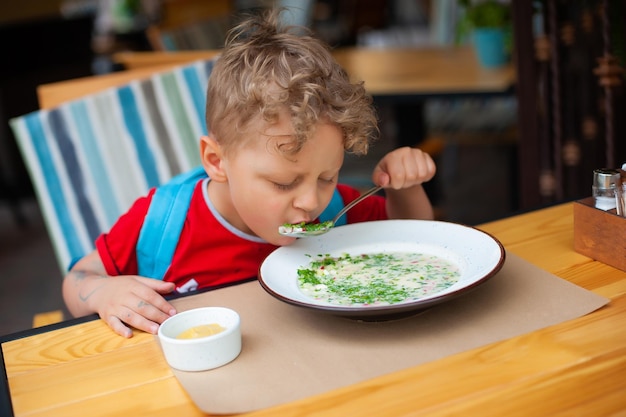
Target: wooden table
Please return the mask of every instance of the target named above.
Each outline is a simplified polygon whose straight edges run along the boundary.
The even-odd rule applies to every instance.
[[[364,81],[367,91],[375,97],[383,97],[423,99],[434,96],[439,97],[447,95],[489,95],[510,93],[516,80],[514,70],[511,64],[495,69],[484,68],[479,65],[473,49],[469,47],[425,48],[369,48],[347,47],[333,50],[333,55],[353,79]],[[205,51],[155,52],[121,52],[114,55],[114,60],[129,69],[140,69],[152,67],[166,67],[214,57],[220,51]]]
[[[464,48],[398,49],[342,48],[333,51],[334,56],[354,80],[363,80],[369,93],[379,99],[422,101],[428,98],[435,97],[498,95],[510,94],[516,81],[513,66],[509,65],[496,69],[486,69],[479,66],[472,48]],[[63,102],[110,87],[124,84],[137,79],[148,77],[156,71],[162,71],[194,61],[210,59],[219,54],[219,50],[201,51],[157,52],[121,52],[114,55],[115,61],[125,66],[126,71],[47,84],[38,87],[38,91],[41,108],[49,108]]]
[[[626,403],[626,273],[578,254],[573,249],[573,215],[572,202],[485,224],[479,227],[500,239],[507,250],[544,269],[587,289],[612,299],[609,305],[586,316],[514,338],[468,351],[290,404],[248,414],[252,416],[403,416],[410,415],[447,416],[451,415],[510,416],[623,415]],[[48,331],[21,338],[5,337],[2,347],[11,400],[16,415],[42,416],[51,415],[172,416],[198,416],[202,414],[190,400],[163,359],[160,348],[152,335],[138,333],[129,340],[114,335],[101,321],[96,320]]]

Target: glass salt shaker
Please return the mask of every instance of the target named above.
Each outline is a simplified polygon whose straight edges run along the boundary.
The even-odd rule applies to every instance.
[[[618,193],[617,187],[621,187],[621,179],[620,172],[615,169],[610,169],[605,168],[594,170],[594,175],[592,188],[593,196],[595,200],[595,207],[599,209],[607,211],[612,209],[616,209],[616,197]]]
[[[617,205],[616,209],[618,216],[626,217],[626,164],[625,162],[619,170],[620,174],[620,179],[617,184],[616,191],[616,205]]]

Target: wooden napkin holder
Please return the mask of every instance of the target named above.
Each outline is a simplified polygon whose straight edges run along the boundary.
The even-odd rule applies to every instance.
[[[590,197],[574,202],[574,251],[626,272],[626,217],[618,216],[614,210],[606,211],[596,208],[594,198]]]

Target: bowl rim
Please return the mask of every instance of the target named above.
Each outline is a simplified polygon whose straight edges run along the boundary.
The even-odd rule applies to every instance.
[[[180,312],[168,318],[159,326],[157,334],[160,339],[166,341],[171,344],[179,344],[183,345],[194,344],[227,337],[239,329],[241,320],[240,315],[234,310],[227,307],[210,306],[194,308]],[[232,315],[234,319],[234,324],[228,327],[223,331],[212,335],[188,339],[180,339],[168,335],[164,333],[163,328],[169,321],[170,325],[175,320],[179,320],[186,316],[197,314],[202,311],[207,311],[210,310],[217,310],[224,311],[228,314]]]

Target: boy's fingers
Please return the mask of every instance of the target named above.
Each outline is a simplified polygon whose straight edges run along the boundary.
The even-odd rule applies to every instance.
[[[132,330],[123,323],[118,317],[114,316],[110,316],[105,319],[105,321],[114,332],[123,337],[128,338],[132,338],[133,334]]]
[[[135,294],[141,301],[135,308],[140,308],[146,306],[154,306],[162,314],[167,316],[164,318],[160,316],[155,318],[158,323],[162,322],[165,318],[176,314],[176,310],[168,301],[163,298],[162,294],[166,294],[172,292],[175,288],[175,283],[165,282],[149,278],[137,277],[138,281],[146,285],[148,288],[143,287],[135,290]]]
[[[149,287],[157,291],[162,291],[166,290],[173,291],[175,287],[175,284],[171,282],[167,282],[156,279],[149,278],[137,276],[136,279],[140,282]]]
[[[176,314],[176,309],[164,300],[162,298],[160,303],[152,303],[142,300],[141,299],[136,307],[136,312],[142,319],[146,319],[149,323],[153,323],[160,324],[168,318],[175,314]]]
[[[116,315],[112,315],[108,317],[107,322],[114,331],[124,337],[132,337],[132,330],[129,326],[138,330],[154,334],[156,334],[158,330],[159,324],[145,317],[141,314],[128,308],[124,308]],[[156,308],[152,307],[151,306],[153,314]]]

